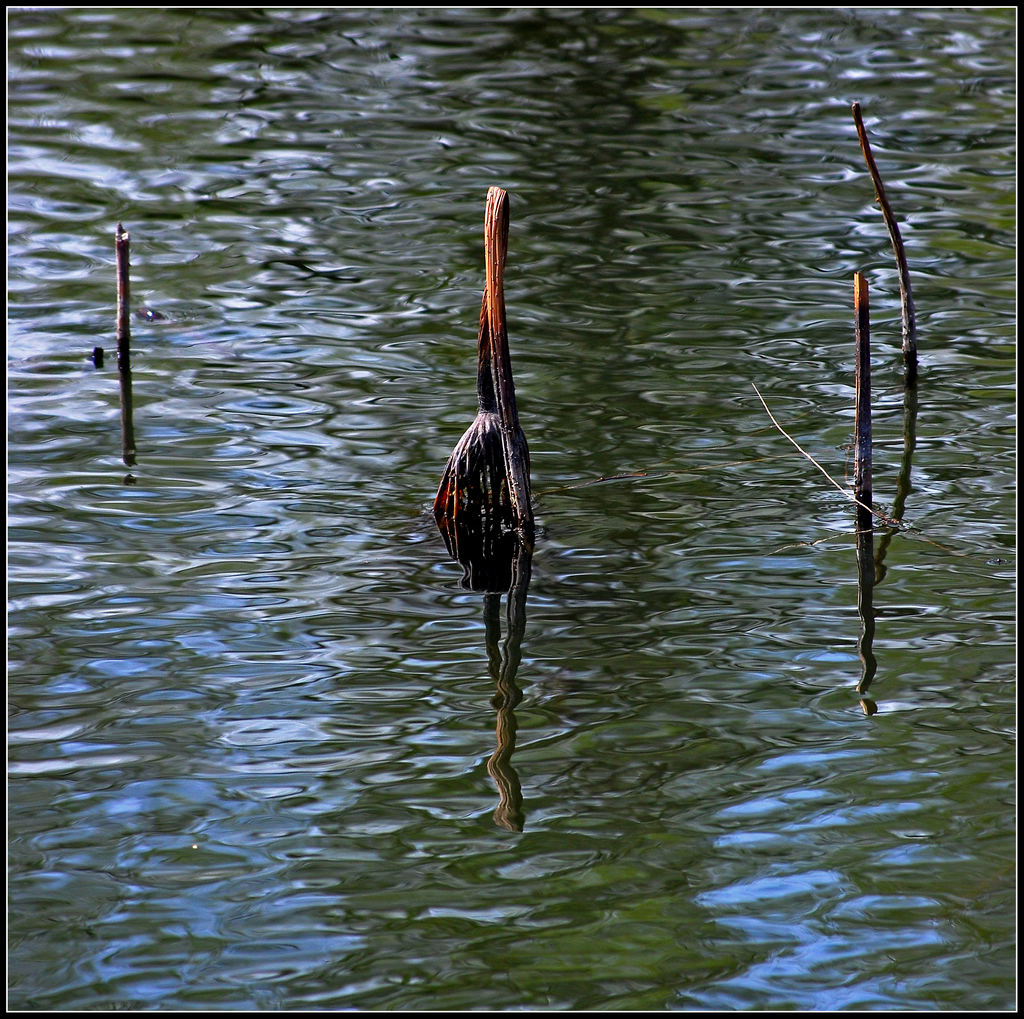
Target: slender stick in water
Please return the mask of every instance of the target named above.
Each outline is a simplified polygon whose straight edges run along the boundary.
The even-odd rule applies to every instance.
[[[889,234],[897,264],[901,297],[902,317],[902,339],[906,374],[905,385],[916,384],[917,367],[916,317],[906,255],[898,224],[887,197],[879,171],[872,154],[865,127],[863,123],[860,104],[855,101],[851,107],[863,155],[873,182],[877,199]]]
[[[129,265],[130,234],[118,223],[115,238],[117,289],[117,339],[121,402],[122,449],[124,463],[130,466],[135,463],[135,441],[133,423],[132,389],[130,355],[130,298]]]
[[[872,498],[872,440],[871,395],[870,334],[868,287],[866,279],[861,273],[855,273],[854,279],[856,330],[855,386],[856,390],[855,415],[855,442],[854,495],[859,504],[870,506]],[[867,518],[870,527],[870,513]]]

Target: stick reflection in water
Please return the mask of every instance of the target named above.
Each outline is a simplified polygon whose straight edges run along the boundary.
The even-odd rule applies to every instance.
[[[497,689],[491,703],[496,709],[496,747],[487,764],[487,769],[498,790],[499,802],[493,816],[496,824],[512,831],[523,831],[525,819],[521,787],[518,775],[511,763],[517,732],[514,710],[522,698],[522,692],[516,683],[526,622],[526,603],[531,574],[532,556],[529,550],[521,546],[512,564],[512,581],[507,598],[507,629],[504,644],[500,644],[500,593],[488,592],[483,595],[484,615],[489,671]]]
[[[908,496],[911,490],[911,464],[916,443],[917,393],[917,375],[908,371],[904,381],[904,445],[893,510],[886,519],[889,527],[880,539],[877,557],[874,551],[874,515],[870,508],[872,497],[872,456],[870,326],[867,281],[858,272],[855,276],[856,339],[855,484],[856,547],[858,571],[858,611],[861,621],[861,634],[857,650],[862,664],[862,675],[857,687],[862,709],[867,716],[878,712],[877,704],[866,695],[877,671],[877,662],[873,652],[875,629],[874,589],[884,580],[886,573],[884,562],[888,546],[902,521]]]

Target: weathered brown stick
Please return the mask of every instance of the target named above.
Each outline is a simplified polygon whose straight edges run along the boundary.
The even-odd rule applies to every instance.
[[[115,237],[117,296],[117,337],[119,361],[126,367],[130,367],[129,358],[130,332],[130,234],[118,222]]]
[[[854,302],[856,322],[855,396],[855,439],[854,494],[857,502],[870,507],[872,499],[872,442],[870,338],[868,283],[861,273],[854,273]]]
[[[135,446],[130,355],[130,302],[129,257],[130,235],[118,222],[115,238],[117,289],[117,339],[121,402],[122,453],[125,464],[130,466],[135,463]]]
[[[906,255],[898,224],[887,197],[879,171],[873,157],[862,118],[860,104],[855,101],[852,105],[852,112],[864,158],[873,182],[877,199],[889,234],[897,264],[902,310],[902,345],[906,372],[905,385],[912,385],[916,383],[918,365],[916,331],[916,317]]]

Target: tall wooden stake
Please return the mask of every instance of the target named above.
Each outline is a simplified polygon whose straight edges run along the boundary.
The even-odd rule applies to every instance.
[[[855,398],[855,446],[854,497],[867,508],[872,503],[872,441],[871,396],[870,333],[868,287],[866,279],[861,273],[854,273],[854,302],[856,322]]]
[[[129,233],[118,223],[115,238],[117,289],[117,340],[121,403],[121,421],[123,461],[130,467],[135,464],[135,441],[133,423],[132,389],[130,355],[130,330]]]

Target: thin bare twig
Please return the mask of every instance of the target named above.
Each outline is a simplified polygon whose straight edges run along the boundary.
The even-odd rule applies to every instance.
[[[858,500],[869,505],[872,501],[872,436],[870,332],[868,285],[866,278],[858,271],[854,276],[855,335],[856,343],[855,374],[855,446],[854,493]]]
[[[897,221],[887,198],[883,182],[872,154],[865,127],[863,123],[860,104],[855,101],[852,105],[852,112],[864,158],[873,182],[877,199],[889,234],[897,264],[901,298],[903,351],[907,374],[906,383],[911,386],[916,381],[917,367],[916,317],[905,250]]]
[[[833,479],[824,468],[793,439],[782,427],[773,415],[766,402],[754,383],[751,383],[752,387],[760,400],[772,422],[781,434],[808,460],[817,468],[834,487],[853,502],[884,522],[891,525],[897,523],[879,511],[862,502],[851,492]]]

